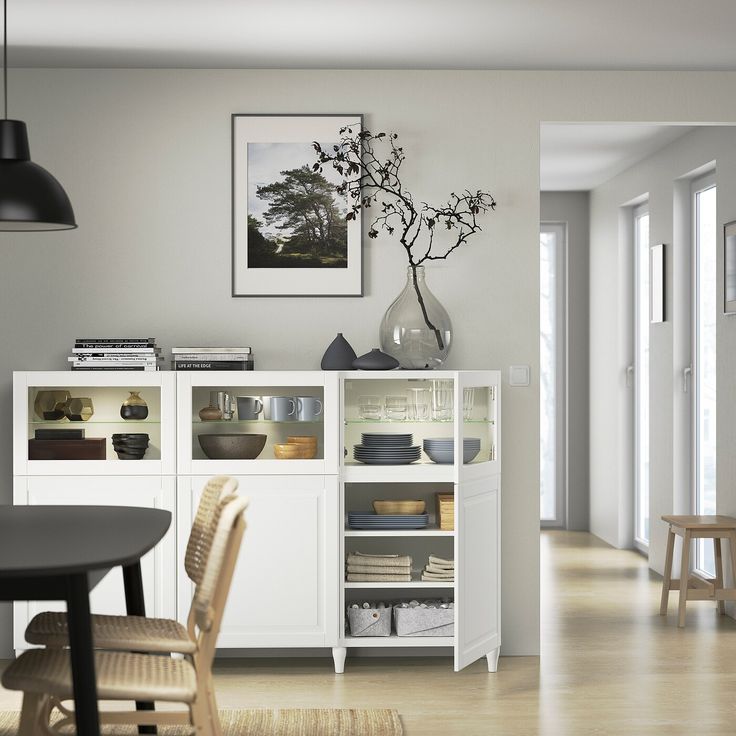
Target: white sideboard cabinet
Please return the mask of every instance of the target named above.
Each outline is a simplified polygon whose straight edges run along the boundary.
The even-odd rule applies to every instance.
[[[500,375],[499,371],[367,372],[276,371],[151,373],[123,372],[23,372],[14,374],[14,504],[87,503],[152,506],[172,511],[174,518],[168,536],[142,561],[146,599],[151,615],[186,617],[193,590],[181,562],[202,486],[211,475],[228,474],[238,478],[241,493],[250,498],[246,531],[219,640],[222,649],[331,647],[337,672],[342,672],[349,651],[366,648],[424,648],[431,654],[453,653],[456,671],[486,655],[490,672],[496,670],[500,644]],[[454,604],[454,633],[440,637],[354,637],[349,634],[347,608],[357,603],[443,597]],[[363,432],[411,433],[416,446],[428,438],[454,438],[454,463],[436,464],[423,452],[419,461],[408,465],[363,465],[352,458]],[[107,437],[108,449],[105,460],[28,460],[28,440],[37,428],[83,427],[87,437]],[[349,527],[348,512],[370,510],[373,499],[424,499],[431,518],[428,528],[413,530],[360,530]],[[414,561],[410,583],[346,582],[345,558],[353,550],[371,554],[409,554]],[[54,421],[34,415],[37,391],[65,389],[75,397],[92,397],[96,413],[86,422]],[[202,451],[199,434],[250,433],[267,435],[264,449],[256,459],[211,460]],[[212,392],[256,398],[266,407],[254,417],[203,421],[198,411],[209,404]],[[144,460],[118,461],[108,440],[113,432],[148,432],[151,444]],[[124,609],[120,572],[113,572],[93,591],[92,606],[96,612],[119,612]],[[274,445],[295,434],[316,436],[318,452],[313,459],[281,460],[274,457]],[[270,397],[315,398],[322,411],[303,420],[270,414]],[[422,582],[420,573],[430,553],[455,560],[454,582]],[[136,389],[147,402],[150,414],[144,421],[125,421],[119,417],[120,404]],[[15,603],[15,649],[24,649],[24,626],[43,604]],[[454,530],[441,530],[434,500],[437,493],[454,493]],[[425,410],[385,413],[386,396],[424,397],[430,404]],[[462,463],[463,438],[479,438],[481,451],[470,463]],[[440,386],[444,411],[432,411],[432,395]]]

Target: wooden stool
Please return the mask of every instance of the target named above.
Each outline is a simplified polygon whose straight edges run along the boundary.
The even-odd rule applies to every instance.
[[[678,626],[685,627],[686,600],[712,600],[716,602],[719,615],[725,613],[725,600],[736,600],[736,588],[724,588],[721,542],[722,538],[728,539],[734,575],[736,575],[736,518],[718,515],[703,516],[671,515],[662,515],[662,520],[669,524],[660,611],[660,615],[666,615],[670,590],[679,589]],[[690,543],[692,539],[712,538],[714,543],[715,578],[707,579],[689,575]],[[672,569],[675,535],[681,536],[683,540],[682,557],[680,579],[672,580]]]

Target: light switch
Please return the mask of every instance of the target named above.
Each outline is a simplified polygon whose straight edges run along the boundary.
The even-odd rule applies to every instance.
[[[512,386],[530,386],[530,365],[511,365],[509,371],[509,384]]]

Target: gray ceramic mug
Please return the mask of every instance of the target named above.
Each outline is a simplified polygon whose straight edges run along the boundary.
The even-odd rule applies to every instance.
[[[301,396],[296,398],[297,410],[297,421],[316,421],[322,414],[323,408],[323,404],[321,400],[315,397],[309,396]]]
[[[238,420],[256,420],[258,416],[263,410],[263,403],[258,397],[239,396],[237,399],[237,404]]]
[[[272,396],[270,399],[270,419],[273,421],[292,421],[296,419],[297,407],[295,399],[291,397]]]

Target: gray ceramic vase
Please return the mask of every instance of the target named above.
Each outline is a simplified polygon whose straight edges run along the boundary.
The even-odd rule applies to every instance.
[[[324,354],[321,361],[321,366],[322,370],[351,370],[356,359],[356,353],[352,347],[344,337],[342,333],[338,333],[336,337],[330,344]]]
[[[395,358],[383,352],[379,348],[374,348],[369,352],[359,357],[353,361],[352,367],[361,370],[392,370],[399,367],[399,361]]]

